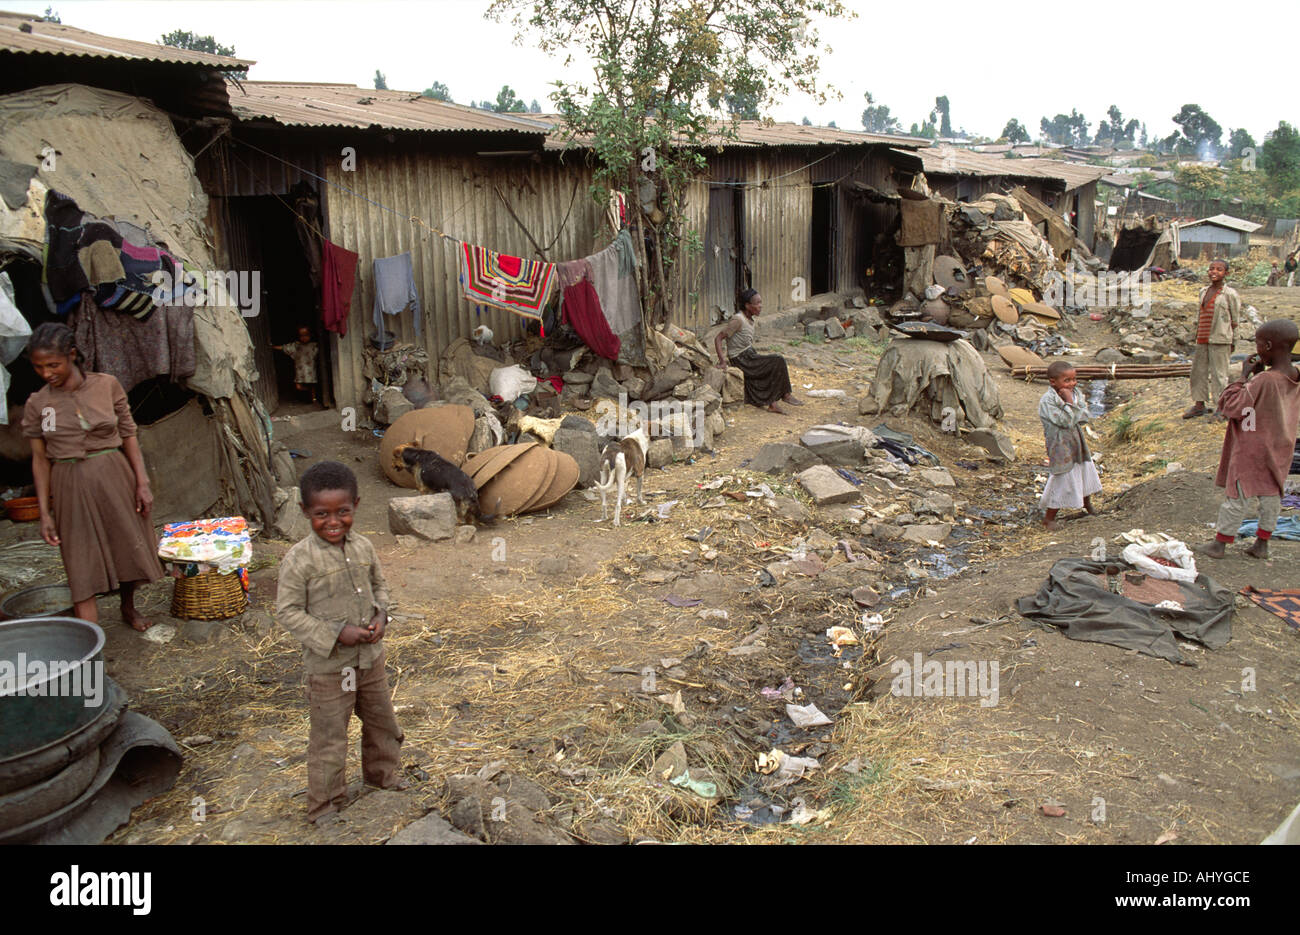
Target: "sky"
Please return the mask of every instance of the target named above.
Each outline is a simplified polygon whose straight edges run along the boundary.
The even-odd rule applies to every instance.
[[[990,0],[981,4],[935,0],[922,5],[845,0],[858,17],[820,28],[831,49],[823,54],[821,76],[840,96],[823,104],[795,95],[767,111],[772,118],[859,129],[866,90],[906,127],[927,117],[937,95],[948,95],[953,128],[994,137],[1013,116],[1037,139],[1040,118],[1076,108],[1095,126],[1111,103],[1145,123],[1152,138],[1173,132],[1172,116],[1187,102],[1201,105],[1227,131],[1244,126],[1258,141],[1282,119],[1300,124],[1293,102],[1295,44],[1300,25],[1295,0],[1252,0],[1248,16],[1229,14],[1223,4],[1189,0],[1173,4],[1111,0],[1051,5],[1037,0]],[[527,103],[535,99],[548,111],[549,82],[566,73],[561,61],[515,40],[515,27],[483,18],[488,0],[41,0],[0,0],[0,9],[39,14],[51,5],[65,24],[108,35],[151,41],[174,29],[187,30],[235,47],[238,57],[256,60],[251,79],[349,83],[370,89],[376,68],[384,72],[391,89],[419,91],[441,80],[458,103],[493,98],[506,83]],[[575,81],[588,76],[580,63],[566,74]]]

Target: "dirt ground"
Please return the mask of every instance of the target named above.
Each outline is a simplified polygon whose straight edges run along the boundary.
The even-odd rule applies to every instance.
[[[305,407],[275,430],[291,449],[353,464],[362,484],[358,529],[378,547],[395,598],[388,638],[389,677],[407,740],[402,753],[410,790],[361,789],[356,724],[349,768],[356,798],[337,821],[319,829],[304,822],[306,718],[299,648],[271,619],[277,561],[288,543],[256,543],[252,610],[234,621],[200,625],[167,619],[168,581],[146,590],[146,610],[179,630],[170,644],[150,643],[122,624],[104,601],[108,667],[138,710],[158,720],[189,747],[176,788],[141,807],[113,843],[376,843],[431,810],[464,815],[452,775],[506,770],[542,793],[528,821],[485,822],[486,840],[874,843],[1151,843],[1172,834],[1176,843],[1256,843],[1281,822],[1300,797],[1298,632],[1239,597],[1229,644],[1216,652],[1179,642],[1193,664],[1184,666],[1043,630],[1013,612],[1013,599],[1035,593],[1055,560],[1086,554],[1131,528],[1167,532],[1190,543],[1206,541],[1219,500],[1212,483],[1223,428],[1206,419],[1184,422],[1185,380],[1112,384],[1096,447],[1103,472],[1102,512],[1046,533],[1031,514],[1045,471],[1036,404],[1046,385],[1011,380],[994,354],[984,355],[997,379],[1017,461],[1002,466],[918,416],[858,416],[856,397],[866,390],[881,348],[862,339],[812,345],[788,327],[764,342],[787,355],[796,389],[844,389],[847,399],[813,399],[787,416],[731,407],[716,452],[647,475],[648,513],[673,500],[666,517],[612,528],[579,490],[548,512],[480,528],[473,542],[400,547],[387,528],[386,502],[399,492],[379,472],[371,433],[345,433]],[[957,509],[953,534],[939,549],[865,534],[929,490],[914,477],[894,478],[906,492],[876,500],[860,525],[842,510],[813,508],[788,476],[751,475],[743,467],[764,442],[788,439],[812,424],[837,421],[909,431],[952,472]],[[893,697],[889,664],[915,655],[998,661],[1001,675],[999,703],[981,707],[978,698]],[[1201,569],[1234,591],[1246,584],[1284,586],[1296,580],[1300,544],[1276,540],[1271,560],[1202,560]],[[818,550],[825,571],[762,585],[762,568],[815,541],[815,530],[847,544],[860,560],[847,570],[843,547]],[[773,791],[754,760],[774,748],[820,762],[805,779]],[[795,729],[776,690],[788,677],[834,724]],[[1251,289],[1242,294],[1264,316],[1300,317],[1300,290]],[[670,785],[656,771],[679,753],[716,796]],[[847,592],[863,584],[879,592],[883,628],[867,628]],[[1116,343],[1108,325],[1071,317],[1074,342],[1090,349]],[[862,640],[837,656],[824,631],[849,625]],[[1128,443],[1112,440],[1110,426],[1121,411],[1139,427]],[[742,496],[766,482],[775,498]],[[1062,805],[1064,817],[1044,817],[1043,804]],[[709,526],[703,544],[684,538]]]

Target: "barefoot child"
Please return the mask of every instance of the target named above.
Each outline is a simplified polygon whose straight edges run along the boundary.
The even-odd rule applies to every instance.
[[[310,390],[312,403],[317,402],[317,367],[318,345],[312,339],[310,329],[302,325],[298,330],[297,341],[291,344],[271,346],[276,350],[283,350],[294,362],[295,389],[300,393]]]
[[[315,821],[347,804],[345,767],[351,714],[355,710],[361,720],[362,770],[365,783],[384,788],[406,788],[399,775],[399,746],[404,738],[395,716],[385,672],[384,635],[389,594],[373,545],[361,535],[350,532],[359,498],[356,477],[348,467],[337,462],[319,462],[308,469],[299,481],[302,506],[313,532],[289,550],[280,565],[276,612],[277,620],[304,645],[310,724],[308,755],[307,820]]]
[[[1044,511],[1044,527],[1050,530],[1057,529],[1056,516],[1060,508],[1083,508],[1094,514],[1090,496],[1101,491],[1101,483],[1081,427],[1090,417],[1077,389],[1077,373],[1067,361],[1058,360],[1049,365],[1047,374],[1051,388],[1041,398],[1038,412],[1044,428],[1046,447],[1050,464],[1050,475],[1039,504]]]
[[[1218,410],[1228,421],[1215,485],[1225,488],[1225,499],[1219,511],[1215,541],[1200,549],[1203,554],[1215,558],[1225,557],[1225,544],[1233,542],[1243,520],[1259,515],[1257,539],[1245,552],[1255,558],[1268,558],[1268,544],[1280,514],[1280,499],[1284,483],[1290,469],[1300,417],[1300,373],[1291,362],[1291,351],[1300,336],[1297,326],[1289,320],[1272,320],[1259,327],[1255,337],[1256,353],[1243,362],[1241,380],[1229,384],[1218,399]]]

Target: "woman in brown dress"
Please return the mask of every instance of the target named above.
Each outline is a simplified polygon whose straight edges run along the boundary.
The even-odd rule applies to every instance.
[[[791,405],[803,405],[793,395],[786,361],[781,355],[760,355],[753,349],[754,334],[753,321],[762,312],[762,297],[756,290],[748,289],[740,294],[741,311],[727,322],[715,337],[715,349],[720,366],[725,369],[729,361],[743,372],[745,402],[779,413],[784,412],[776,404],[779,400]]]
[[[122,619],[139,631],[152,625],[135,607],[134,596],[139,585],[164,575],[157,554],[157,540],[149,519],[153,499],[126,394],[117,379],[109,374],[87,373],[80,368],[72,331],[65,325],[48,322],[37,327],[28,343],[28,356],[37,374],[47,383],[25,403],[22,434],[31,439],[33,476],[40,509],[40,531],[45,541],[60,548],[76,616],[90,622],[98,622],[96,595],[120,590]]]

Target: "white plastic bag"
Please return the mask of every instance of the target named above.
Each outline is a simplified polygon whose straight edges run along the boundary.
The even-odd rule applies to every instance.
[[[0,362],[7,366],[23,352],[32,333],[31,327],[15,304],[14,289],[7,273],[0,273]]]
[[[1193,553],[1182,541],[1170,539],[1165,541],[1131,544],[1122,549],[1121,558],[1145,574],[1156,579],[1194,582],[1197,572]],[[1175,563],[1177,567],[1166,566],[1152,560],[1156,557],[1163,558]]]
[[[538,380],[519,365],[492,369],[489,378],[489,396],[499,396],[504,402],[512,402],[522,395],[530,394],[536,389]]]

